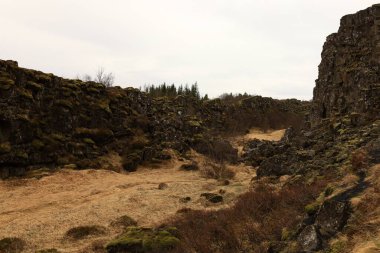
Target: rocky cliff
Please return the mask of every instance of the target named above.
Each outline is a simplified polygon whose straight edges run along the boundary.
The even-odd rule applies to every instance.
[[[350,114],[354,117],[360,115],[362,120],[378,118],[380,114],[380,9],[380,5],[378,4],[367,9],[360,11],[355,14],[345,16],[341,19],[339,32],[329,35],[323,47],[322,56],[322,60],[319,66],[319,74],[314,91],[313,104],[311,114],[311,121],[312,125],[316,125],[324,119],[331,117],[338,117]]]

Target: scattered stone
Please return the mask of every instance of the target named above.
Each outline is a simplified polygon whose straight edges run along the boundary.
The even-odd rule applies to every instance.
[[[179,201],[181,203],[187,203],[191,201],[191,197],[182,197],[184,198],[180,198]]]
[[[202,192],[201,197],[205,197],[206,199],[207,200],[212,203],[219,203],[223,201],[223,196],[213,193],[203,193]]]
[[[164,183],[160,183],[158,186],[159,191],[160,190],[163,190],[167,188],[168,188],[168,184]]]

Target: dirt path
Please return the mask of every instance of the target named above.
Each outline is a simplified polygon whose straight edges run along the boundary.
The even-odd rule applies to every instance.
[[[226,207],[232,204],[235,198],[249,189],[251,179],[255,174],[254,170],[245,166],[241,165],[231,167],[237,174],[226,187],[216,180],[202,178],[197,171],[182,171],[178,169],[183,162],[174,159],[155,169],[145,167],[141,168],[136,172],[123,174],[104,170],[85,170],[81,171],[67,170],[62,170],[54,174],[39,179],[33,178],[29,179],[0,181],[0,238],[7,237],[16,237],[21,238],[27,242],[27,252],[34,252],[39,249],[48,248],[56,248],[63,252],[79,252],[95,240],[100,239],[109,239],[116,236],[117,232],[109,224],[120,216],[128,215],[137,221],[139,226],[154,226],[175,214],[178,210],[186,207],[194,209],[214,209]],[[101,237],[88,239],[74,243],[64,239],[65,232],[71,228],[82,225],[99,225],[107,228],[107,235]],[[222,189],[225,191],[223,204],[215,205],[209,205],[199,195],[204,192],[218,192]],[[180,203],[179,198],[190,197],[191,201],[187,203]],[[157,189],[160,183],[166,183],[168,187],[162,190]]]
[[[271,130],[264,132],[259,129],[253,128],[246,134],[242,136],[238,136],[230,139],[230,141],[233,145],[235,147],[238,149],[240,156],[242,153],[243,147],[244,145],[247,141],[255,139],[273,141],[279,141],[284,135],[286,129],[276,130]]]

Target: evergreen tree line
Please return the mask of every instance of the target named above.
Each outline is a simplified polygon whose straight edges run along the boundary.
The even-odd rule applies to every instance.
[[[195,98],[199,100],[202,99],[208,99],[208,96],[201,97],[199,90],[198,84],[196,83],[195,83],[190,86],[186,84],[187,85],[181,85],[177,87],[173,84],[172,85],[168,85],[164,83],[160,85],[147,85],[139,89],[149,94],[154,97],[175,97],[179,95],[190,96]]]

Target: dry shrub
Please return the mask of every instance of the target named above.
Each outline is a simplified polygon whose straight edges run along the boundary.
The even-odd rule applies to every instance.
[[[179,235],[181,242],[178,248],[172,252],[222,252],[226,253],[247,252],[247,245],[256,252],[260,252],[260,246],[263,242],[270,241],[277,241],[281,240],[283,229],[294,230],[297,224],[301,221],[304,214],[304,208],[306,204],[314,200],[328,183],[320,181],[309,185],[300,184],[287,186],[278,191],[266,185],[260,185],[253,190],[241,196],[233,207],[216,211],[193,211],[185,212],[172,221],[173,226],[178,228]]]
[[[7,237],[9,238],[4,238],[0,240],[0,252],[3,253],[15,253],[22,252],[24,249],[26,245],[25,241],[19,238],[13,237]]]
[[[208,162],[210,161],[203,163],[200,169],[200,172],[203,177],[215,179],[219,180],[228,179],[232,179],[235,175],[236,174],[231,168],[227,167],[225,163],[222,162],[218,163]]]
[[[238,159],[238,150],[233,147],[230,142],[220,139],[212,139],[214,140],[209,140],[205,141],[205,140],[199,143],[194,147],[196,151],[202,154],[207,156],[217,162],[225,162],[236,163]]]
[[[127,215],[125,215],[118,217],[118,218],[110,223],[111,226],[113,227],[125,229],[130,226],[136,226],[137,224],[137,222],[132,218]]]
[[[92,225],[90,226],[80,226],[69,229],[66,233],[66,238],[73,240],[79,240],[84,239],[88,237],[93,236],[103,235],[106,233],[106,229],[105,228],[101,226]]]
[[[351,163],[352,167],[355,171],[359,171],[364,169],[368,167],[368,163],[369,159],[367,151],[363,149],[359,149],[355,151],[354,151],[351,156]]]

